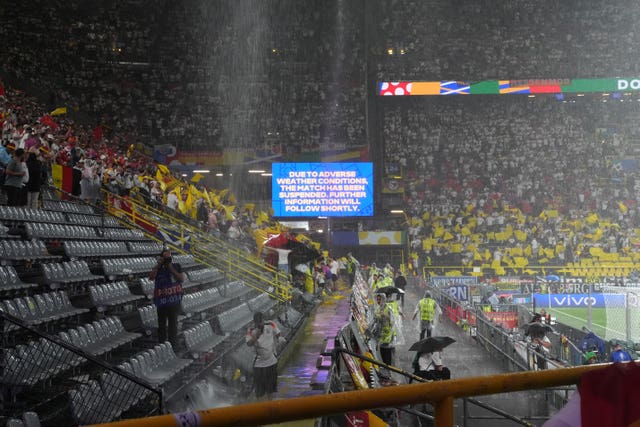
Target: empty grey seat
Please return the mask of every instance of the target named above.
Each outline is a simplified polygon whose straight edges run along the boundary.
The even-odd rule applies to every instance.
[[[194,327],[184,331],[185,342],[188,350],[193,353],[202,353],[210,351],[225,340],[226,336],[216,335],[213,330],[209,322],[206,321],[198,324]]]
[[[247,303],[243,303],[231,309],[218,315],[217,318],[218,326],[223,333],[233,333],[245,328],[253,318],[253,315]]]
[[[22,416],[25,427],[41,427],[41,423],[38,414],[34,412],[28,411],[29,412],[24,412]]]
[[[0,290],[13,290],[34,288],[40,285],[33,283],[26,283],[21,280],[17,274],[13,266],[0,266]]]
[[[247,302],[250,307],[252,312],[267,312],[275,307],[278,302],[267,294],[261,294],[251,299]]]

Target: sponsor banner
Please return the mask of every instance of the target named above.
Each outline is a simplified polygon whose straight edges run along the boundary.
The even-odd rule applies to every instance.
[[[413,96],[418,95],[437,96],[460,95],[475,95],[550,94],[585,93],[636,92],[640,91],[640,78],[625,78],[573,79],[536,79],[514,80],[494,80],[474,82],[462,81],[412,81],[378,82],[378,96]]]
[[[569,308],[570,307],[585,307],[604,308],[626,308],[627,294],[604,294],[600,293],[598,294],[532,294],[537,307]],[[629,305],[634,306],[638,306],[638,297],[629,293]]]
[[[444,291],[449,294],[453,298],[459,301],[469,301],[469,286],[465,285],[458,285],[454,286],[450,286]]]
[[[536,277],[533,289],[529,289],[529,293],[537,292],[538,293],[565,293],[569,294],[590,293],[601,293],[612,287],[634,286],[638,286],[638,282],[625,277],[603,277],[596,280],[590,278],[557,276],[550,279],[548,275],[547,277]],[[523,293],[526,291],[523,288]]]
[[[430,278],[430,285],[437,287],[444,287],[450,285],[472,285],[477,284],[477,277],[473,276],[434,276]]]

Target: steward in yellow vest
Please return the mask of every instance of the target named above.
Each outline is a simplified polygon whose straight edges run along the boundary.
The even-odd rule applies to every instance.
[[[437,310],[439,311],[436,301],[432,298],[430,293],[426,292],[425,297],[419,300],[414,312],[413,319],[415,319],[419,312],[421,321],[420,328],[421,331],[420,335],[420,339],[425,338],[425,332],[427,337],[431,336],[435,314]]]

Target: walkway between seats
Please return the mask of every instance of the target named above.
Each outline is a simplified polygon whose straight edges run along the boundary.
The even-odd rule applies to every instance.
[[[333,296],[324,297],[323,301],[311,314],[297,348],[280,373],[278,399],[323,394],[324,390],[315,390],[311,388],[310,382],[317,370],[316,361],[325,348],[327,340],[332,340],[349,319],[349,303],[350,289],[343,287]],[[505,372],[500,362],[492,359],[468,332],[464,332],[450,320],[446,319],[435,327],[434,335],[445,335],[453,338],[457,341],[443,351],[444,363],[450,368],[453,378],[461,378],[496,374]],[[542,392],[521,392],[489,396],[479,396],[478,400],[517,416],[546,416],[547,406]],[[404,344],[397,347],[395,361],[397,366],[410,372],[414,353],[407,351],[411,344],[419,339],[416,321],[411,320],[415,306],[424,293],[424,289],[417,287],[409,287],[405,297]],[[485,420],[474,419],[466,425],[482,427],[498,427],[515,425],[511,421],[491,419]],[[463,401],[459,399],[454,402],[457,421],[462,419]],[[488,416],[492,414],[473,405],[470,412],[475,416]],[[281,426],[312,426],[311,421],[283,424]],[[534,421],[533,425],[541,425],[543,421]]]

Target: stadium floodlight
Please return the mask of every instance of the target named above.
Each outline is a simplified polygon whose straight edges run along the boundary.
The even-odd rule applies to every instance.
[[[193,173],[210,173],[210,170],[202,169],[204,170],[193,170]]]
[[[267,172],[264,170],[248,170],[248,173],[257,174],[261,174]]]

